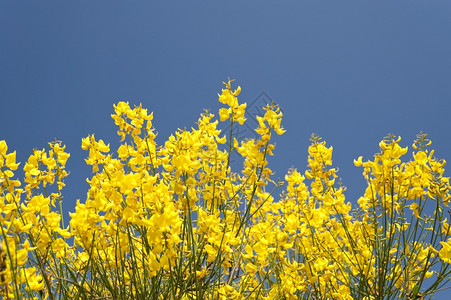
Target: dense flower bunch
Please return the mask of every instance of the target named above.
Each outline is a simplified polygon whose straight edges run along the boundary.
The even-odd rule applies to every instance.
[[[237,141],[232,128],[244,125],[246,104],[239,104],[240,87],[233,91],[229,80],[218,99],[227,106],[219,110],[220,122],[230,122],[230,131],[223,136],[213,115],[207,111],[200,115],[196,128],[178,130],[160,147],[155,142],[156,134],[152,125],[153,116],[140,106],[132,108],[124,101],[115,105],[113,117],[122,143],[114,153],[109,145],[91,135],[82,140],[82,148],[90,153],[85,163],[92,166],[93,176],[87,180],[90,186],[85,201],[78,201],[67,228],[62,217],[62,191],[67,173],[64,167],[69,156],[60,141],[51,142],[49,150],[34,150],[24,167],[25,177],[22,182],[14,178],[18,165],[14,152],[9,152],[5,142],[0,140],[0,219],[1,223],[0,266],[0,293],[4,299],[68,298],[99,299],[379,299],[398,297],[417,299],[433,294],[450,280],[451,244],[448,207],[450,202],[449,179],[443,176],[445,161],[435,158],[426,134],[420,133],[413,145],[412,159],[405,163],[402,159],[409,149],[401,147],[399,138],[389,135],[380,144],[380,152],[365,163],[361,156],[353,163],[362,168],[367,184],[366,191],[353,208],[345,199],[346,188],[337,181],[337,170],[332,163],[332,149],[316,135],[312,135],[307,170],[302,174],[295,169],[289,169],[284,190],[276,198],[275,193],[285,183],[272,181],[268,160],[276,146],[270,142],[272,135],[286,132],[281,126],[282,113],[276,105],[266,105],[264,116],[258,116],[257,138]],[[238,173],[232,170],[229,158],[234,150],[242,156],[243,168]]]

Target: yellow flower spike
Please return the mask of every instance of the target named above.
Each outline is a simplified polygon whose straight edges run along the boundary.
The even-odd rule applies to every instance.
[[[246,103],[240,104],[239,105],[237,97],[241,91],[241,87],[239,87],[234,91],[232,93],[231,87],[231,83],[234,80],[229,80],[228,83],[224,83],[227,89],[223,89],[221,95],[218,95],[218,101],[224,104],[228,105],[228,108],[221,108],[219,111],[220,120],[223,121],[229,119],[233,122],[237,122],[242,126],[247,119],[244,117],[245,113]]]
[[[57,162],[60,166],[60,168],[65,166],[67,161],[70,156],[70,154],[65,152],[64,149],[65,151],[66,146],[62,145],[61,142],[57,141],[53,142],[48,144],[57,157],[56,164]]]

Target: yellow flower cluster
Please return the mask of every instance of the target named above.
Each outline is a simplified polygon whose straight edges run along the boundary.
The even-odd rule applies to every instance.
[[[25,176],[23,190],[19,180],[11,180],[19,165],[15,160],[15,152],[8,154],[5,141],[0,141],[0,166],[1,172],[0,179],[1,185],[0,202],[2,241],[0,251],[2,255],[2,290],[6,298],[20,298],[25,296],[21,293],[21,286],[25,285],[29,292],[35,292],[44,293],[45,284],[50,287],[50,280],[47,273],[58,268],[57,261],[66,257],[68,248],[65,240],[71,236],[68,229],[64,227],[62,218],[61,203],[62,198],[61,191],[65,185],[63,181],[68,174],[64,168],[69,155],[59,141],[49,143],[50,149],[49,151],[35,149],[23,169]],[[57,201],[59,210],[52,211],[56,206]],[[56,188],[52,187],[56,182]],[[44,294],[48,294],[48,289]]]
[[[380,144],[380,153],[366,163],[361,156],[353,163],[362,168],[368,186],[354,208],[345,199],[346,188],[337,181],[338,169],[333,167],[331,148],[318,136],[312,135],[307,168],[303,174],[292,168],[285,177],[286,186],[277,199],[274,192],[285,183],[273,181],[267,157],[274,154],[275,145],[271,143],[272,135],[286,132],[281,125],[283,115],[277,105],[266,105],[263,116],[257,116],[256,139],[239,140],[233,136],[233,126],[244,125],[246,104],[237,102],[241,87],[232,90],[230,79],[219,97],[219,102],[227,106],[219,110],[219,120],[230,122],[230,132],[222,136],[213,114],[206,111],[199,117],[196,128],[179,130],[160,146],[155,143],[156,134],[152,124],[153,116],[140,106],[130,107],[129,103],[121,102],[114,106],[113,120],[117,126],[121,144],[114,152],[108,144],[92,135],[82,139],[82,149],[89,151],[86,163],[92,167],[93,176],[87,179],[89,187],[85,201],[78,200],[67,228],[62,217],[62,191],[67,174],[65,167],[69,155],[58,140],[49,144],[49,150],[34,150],[23,168],[25,176],[23,182],[14,178],[18,165],[15,152],[9,153],[5,140],[0,142],[0,240],[0,294],[6,299],[66,298],[101,299],[375,299],[399,297],[414,299],[432,294],[450,279],[451,239],[447,211],[450,201],[449,179],[444,176],[445,161],[436,158],[425,133],[418,134],[410,162],[402,162],[409,149],[401,147],[399,138],[389,135]],[[243,159],[243,169],[235,173],[230,166],[230,154],[236,150]]]

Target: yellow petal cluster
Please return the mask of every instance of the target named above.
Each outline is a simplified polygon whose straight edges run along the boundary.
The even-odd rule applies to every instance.
[[[244,124],[246,104],[238,101],[241,88],[233,90],[229,79],[219,97],[219,121],[208,111],[201,113],[195,127],[179,129],[160,146],[155,142],[156,132],[152,125],[153,115],[140,105],[132,107],[128,102],[116,103],[112,116],[121,144],[116,148],[92,134],[82,139],[81,148],[87,151],[86,164],[92,166],[92,175],[86,180],[89,185],[85,199],[78,200],[67,226],[63,217],[63,190],[67,176],[66,165],[69,155],[60,141],[49,143],[48,149],[34,150],[23,167],[24,180],[17,179],[15,173],[18,168],[15,152],[8,152],[6,141],[0,141],[0,292],[2,299],[58,299],[62,298],[107,299],[377,299],[393,298],[420,299],[433,293],[451,274],[448,265],[451,261],[451,243],[449,219],[449,178],[444,177],[446,162],[435,157],[426,134],[420,133],[414,143],[411,159],[407,160],[408,147],[401,146],[401,138],[390,134],[379,143],[380,152],[366,162],[361,155],[353,162],[362,169],[367,188],[353,206],[346,198],[346,187],[342,184],[332,158],[333,148],[315,134],[308,149],[307,168],[303,173],[292,167],[282,181],[274,181],[268,158],[274,154],[275,144],[271,143],[272,133],[283,134],[281,109],[273,103],[263,108],[264,114],[256,117],[256,138],[238,140],[232,128]],[[241,156],[242,168],[236,172],[231,165],[232,151]],[[230,121],[230,132],[222,133],[218,126],[219,122]]]

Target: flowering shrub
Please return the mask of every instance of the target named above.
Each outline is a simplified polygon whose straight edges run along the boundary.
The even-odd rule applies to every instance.
[[[67,228],[62,216],[62,191],[67,173],[65,165],[69,155],[60,141],[50,142],[48,150],[35,150],[23,167],[25,178],[21,183],[12,172],[17,170],[15,152],[9,152],[5,141],[0,141],[0,203],[1,237],[0,260],[0,293],[4,299],[60,298],[93,299],[383,299],[390,298],[418,299],[432,295],[450,280],[451,245],[448,208],[450,200],[449,179],[443,177],[445,161],[434,158],[427,135],[421,132],[413,145],[413,156],[409,162],[401,161],[409,149],[400,147],[400,138],[389,135],[380,144],[380,152],[365,163],[361,156],[353,162],[362,169],[367,182],[367,189],[354,208],[345,199],[345,187],[336,182],[337,172],[332,163],[332,149],[316,135],[312,135],[307,169],[303,174],[292,168],[285,177],[286,183],[273,181],[267,159],[275,151],[270,136],[286,132],[281,126],[282,114],[276,105],[266,105],[264,116],[258,116],[257,138],[238,141],[232,134],[234,127],[244,125],[246,104],[238,103],[239,87],[234,91],[229,80],[218,99],[226,106],[219,110],[220,122],[230,122],[230,132],[222,135],[212,114],[207,111],[200,116],[196,128],[179,130],[161,146],[156,145],[151,113],[139,106],[132,108],[124,101],[115,105],[113,117],[122,143],[114,154],[109,145],[91,135],[82,140],[82,148],[90,153],[85,163],[92,166],[93,176],[87,180],[90,186],[85,202],[78,201]],[[230,155],[235,150],[243,157],[243,169],[237,173],[230,168]]]

